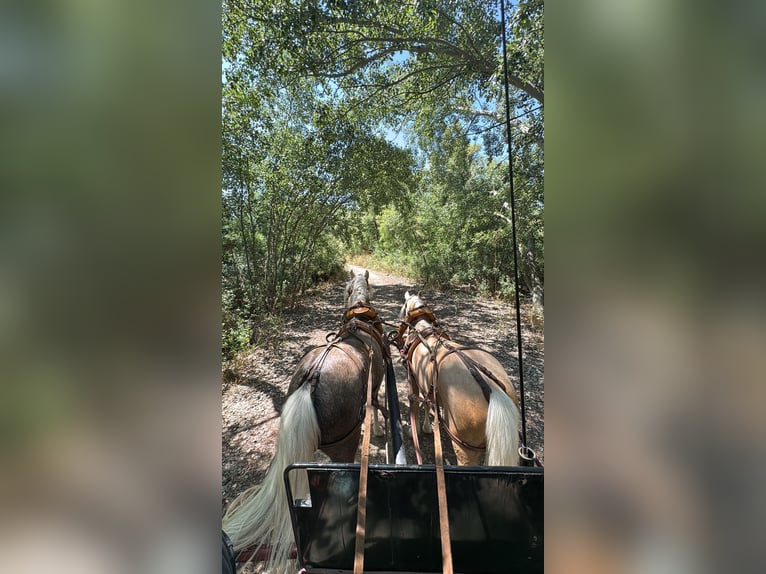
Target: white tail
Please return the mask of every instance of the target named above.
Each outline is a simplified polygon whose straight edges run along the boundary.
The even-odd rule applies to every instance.
[[[520,413],[518,408],[511,398],[496,385],[492,385],[488,410],[486,426],[487,447],[485,464],[489,466],[518,466],[518,452],[519,444],[518,431],[520,424]]]
[[[258,544],[266,544],[271,548],[266,571],[281,571],[286,567],[290,546],[293,539],[289,510],[284,490],[283,471],[290,464],[301,461],[311,461],[319,444],[320,436],[319,426],[311,397],[310,385],[304,384],[287,399],[282,411],[276,453],[262,483],[243,492],[232,502],[223,518],[223,528],[230,537],[236,551]],[[308,497],[308,485],[305,471],[291,473],[291,486],[295,498]]]

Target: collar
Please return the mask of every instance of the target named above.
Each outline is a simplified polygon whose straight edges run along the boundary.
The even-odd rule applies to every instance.
[[[371,305],[361,304],[357,304],[347,310],[344,316],[344,322],[347,322],[353,319],[361,319],[371,323],[382,333],[383,328],[377,312]]]
[[[420,320],[424,318],[428,320],[432,323],[436,323],[436,318],[433,312],[425,305],[423,305],[414,309],[413,309],[407,314],[405,318],[405,322],[411,324],[409,325],[413,327]]]

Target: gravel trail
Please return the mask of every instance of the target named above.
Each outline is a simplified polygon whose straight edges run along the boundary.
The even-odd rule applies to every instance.
[[[303,354],[312,347],[325,344],[325,334],[339,329],[343,308],[343,282],[335,282],[314,289],[306,294],[298,307],[284,315],[278,336],[225,365],[222,380],[222,497],[224,507],[242,490],[262,480],[275,448],[280,414],[291,374]],[[494,354],[509,373],[518,390],[518,371],[514,308],[510,303],[479,297],[470,292],[459,290],[444,292],[425,290],[422,294],[452,339],[459,343],[476,345]],[[528,442],[544,462],[544,398],[543,377],[544,341],[542,329],[531,322],[529,305],[522,311]],[[370,269],[371,300],[383,320],[395,324],[407,290],[415,291],[421,288],[408,279]],[[409,463],[415,464],[409,426],[408,387],[404,371],[395,349],[392,347]],[[385,463],[385,439],[372,436],[370,462]],[[425,462],[433,463],[433,438],[421,435],[420,440]],[[446,464],[455,464],[454,453],[445,439],[444,452]],[[363,267],[347,265],[347,269],[356,273],[364,271]]]

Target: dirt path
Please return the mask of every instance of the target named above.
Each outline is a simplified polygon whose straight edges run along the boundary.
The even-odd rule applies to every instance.
[[[262,480],[275,448],[280,412],[291,375],[299,360],[308,349],[325,343],[325,335],[339,327],[343,306],[343,283],[339,282],[315,289],[307,294],[300,307],[286,314],[280,329],[281,338],[238,358],[224,370],[222,391],[223,455],[222,495],[224,506],[244,489]],[[494,300],[483,299],[461,291],[439,292],[425,291],[421,293],[455,342],[479,346],[494,354],[507,370],[518,389],[518,367],[516,349],[515,316],[512,305]],[[544,345],[542,333],[532,328],[528,310],[522,311],[528,442],[544,461],[543,424],[543,367]],[[403,303],[405,291],[419,288],[410,280],[370,269],[371,299],[382,319],[394,324]],[[409,435],[408,389],[403,367],[395,354],[394,362],[407,446],[408,463],[415,464],[415,458]],[[371,463],[385,463],[385,439],[372,436],[371,442]],[[433,462],[433,443],[429,436],[421,439],[425,462]],[[446,464],[455,464],[454,454],[445,440]],[[347,265],[348,270],[359,272],[365,268]]]

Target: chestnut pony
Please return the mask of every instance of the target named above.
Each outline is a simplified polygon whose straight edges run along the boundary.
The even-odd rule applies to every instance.
[[[496,358],[481,349],[455,344],[437,324],[435,316],[420,297],[407,292],[401,312],[400,342],[405,363],[416,400],[411,400],[411,408],[420,414],[421,426],[424,433],[433,433],[427,410],[440,407],[442,427],[451,438],[458,465],[480,465],[483,457],[487,466],[513,466],[518,464],[520,414],[517,395],[506,372]],[[433,400],[433,387],[436,387],[436,405]]]

